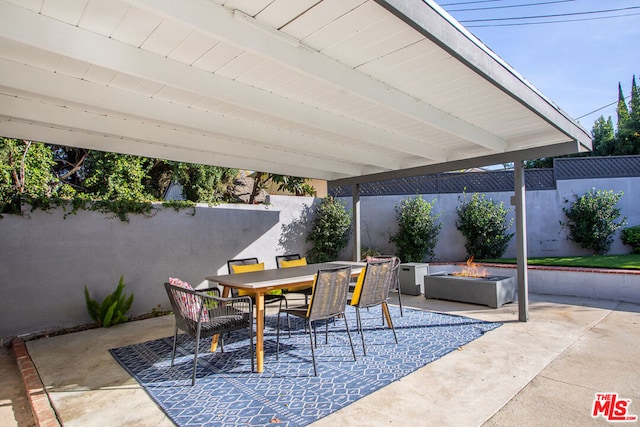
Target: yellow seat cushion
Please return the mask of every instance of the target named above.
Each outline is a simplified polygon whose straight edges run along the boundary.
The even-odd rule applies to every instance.
[[[300,266],[306,266],[307,264],[306,257],[296,260],[288,260],[290,261],[285,260],[281,261],[281,266],[282,268],[286,268]]]
[[[234,274],[238,274],[259,271],[264,271],[264,262],[256,264],[234,265],[231,266]],[[254,296],[256,292],[241,289],[237,289],[238,296]],[[282,290],[275,290],[267,292],[270,295],[282,295]]]
[[[363,284],[366,270],[365,266],[360,273],[358,277],[354,291],[351,300],[351,305],[354,306],[358,304]]]
[[[264,270],[264,262],[256,264],[232,265],[232,269],[234,274],[251,272],[260,271]]]

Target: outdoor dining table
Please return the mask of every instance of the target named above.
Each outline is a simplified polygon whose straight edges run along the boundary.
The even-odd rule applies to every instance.
[[[293,291],[313,284],[315,275],[319,269],[337,268],[347,264],[352,266],[352,275],[358,275],[366,263],[343,261],[312,264],[287,268],[272,269],[236,274],[216,275],[206,276],[205,280],[217,283],[223,287],[223,297],[228,297],[232,288],[247,290],[253,292],[256,306],[256,347],[257,372],[264,372],[264,296],[270,291],[282,289]]]

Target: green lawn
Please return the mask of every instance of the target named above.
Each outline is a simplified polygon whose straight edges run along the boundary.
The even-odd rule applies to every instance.
[[[616,269],[640,269],[640,254],[626,254],[624,255],[579,256],[573,257],[557,257],[535,258],[529,258],[528,263],[532,265],[559,266],[574,267],[609,268]],[[492,259],[477,261],[480,262],[504,263],[511,264],[516,264],[516,258],[501,258],[499,259]]]

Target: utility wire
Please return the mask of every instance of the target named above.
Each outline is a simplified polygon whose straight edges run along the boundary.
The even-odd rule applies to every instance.
[[[440,6],[449,6],[460,5],[469,4],[486,3],[500,1],[504,1],[502,0],[480,0],[476,1],[459,2],[453,3],[439,3]]]
[[[452,9],[447,9],[448,12],[462,12],[473,11],[490,10],[510,8],[517,8],[544,5],[560,3],[572,2],[577,0],[555,0],[553,1],[547,1],[543,2],[531,3],[516,5],[495,6],[481,7],[472,8]]]
[[[489,24],[481,25],[483,24],[473,25],[465,25],[466,28],[482,28],[497,27],[520,26],[550,24],[563,23],[585,21],[590,21],[607,19],[618,18],[622,18],[630,16],[640,15],[640,11],[636,13],[630,13],[621,15],[607,16],[586,18],[570,19],[559,20],[549,21],[527,22],[495,24]]]
[[[576,118],[575,120],[578,120],[585,117],[609,107],[614,105],[618,103],[619,101],[620,100],[616,100],[616,101],[596,109],[588,113]],[[631,95],[627,95],[629,96],[624,97],[624,99],[630,99],[631,97]]]
[[[549,18],[572,16],[588,15],[591,14],[606,13],[622,11],[640,9],[640,6],[632,6],[630,7],[620,8],[595,11],[579,12],[556,14],[545,15],[523,16],[516,17],[498,18],[477,19],[469,20],[462,20],[458,22],[464,23],[485,22],[505,21],[514,20],[534,19]]]

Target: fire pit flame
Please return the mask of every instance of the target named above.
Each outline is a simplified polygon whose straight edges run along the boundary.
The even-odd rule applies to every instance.
[[[478,278],[482,278],[487,277],[487,270],[484,268],[473,262],[473,256],[467,260],[466,265],[461,271],[451,273],[452,276],[457,276]]]

